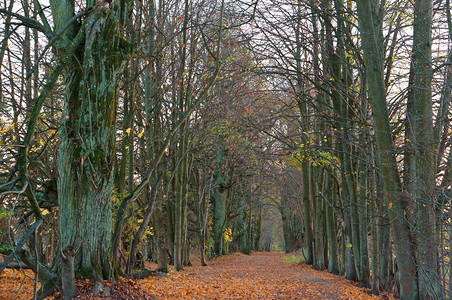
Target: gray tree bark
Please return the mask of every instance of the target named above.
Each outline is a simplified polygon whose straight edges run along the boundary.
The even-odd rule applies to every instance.
[[[435,179],[436,165],[434,149],[438,143],[433,140],[434,135],[433,130],[432,94],[431,85],[433,75],[431,63],[432,29],[432,12],[433,2],[429,0],[418,0],[414,2],[413,57],[412,69],[413,73],[413,121],[412,125],[414,152],[413,163],[414,175],[412,189],[409,191],[416,201],[416,226],[417,262],[419,282],[419,295],[421,299],[437,299],[441,295],[439,286],[440,278],[437,268],[438,251],[436,241],[436,226],[434,206]]]
[[[394,145],[389,124],[389,119],[387,110],[384,83],[383,68],[380,57],[379,46],[377,42],[377,37],[375,33],[371,4],[369,0],[357,0],[357,6],[359,25],[359,30],[362,41],[363,55],[366,66],[366,72],[368,83],[368,97],[372,107],[374,125],[377,148],[377,154],[380,158],[384,191],[386,199],[392,206],[390,213],[391,228],[393,233],[395,250],[399,267],[400,281],[401,297],[405,299],[419,299],[418,289],[417,270],[415,262],[415,253],[410,234],[409,226],[404,216],[405,209],[402,199],[400,178],[398,173],[394,150]]]

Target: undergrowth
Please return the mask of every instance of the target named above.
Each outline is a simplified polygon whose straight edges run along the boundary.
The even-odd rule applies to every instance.
[[[299,264],[304,262],[304,258],[300,255],[296,255],[295,254],[291,255],[282,257],[282,262],[284,263]]]

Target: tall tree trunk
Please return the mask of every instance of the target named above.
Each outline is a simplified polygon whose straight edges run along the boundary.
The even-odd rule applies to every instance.
[[[338,275],[339,273],[338,251],[337,246],[336,224],[336,220],[334,212],[334,194],[333,192],[335,183],[331,182],[329,185],[329,189],[326,194],[327,199],[326,210],[327,233],[328,245],[328,272]]]
[[[223,168],[225,164],[224,151],[223,145],[217,149],[217,162],[215,174],[216,178],[215,181],[213,198],[214,204],[213,222],[214,238],[214,253],[221,256],[223,247],[223,235],[224,225],[226,217],[226,202],[224,194],[225,184],[225,176],[223,173]]]
[[[118,97],[118,80],[129,53],[128,43],[123,40],[120,34],[122,24],[130,6],[130,1],[122,0],[111,7],[107,5],[97,6],[90,11],[78,32],[74,23],[67,28],[67,33],[63,35],[62,43],[71,43],[71,39],[84,38],[85,42],[73,56],[65,71],[66,94],[60,132],[60,148],[58,164],[59,175],[58,188],[60,223],[61,250],[79,249],[74,262],[74,270],[83,277],[112,279],[114,274],[112,266],[111,253],[112,204],[111,200],[113,183],[113,168],[115,157],[115,134]],[[51,1],[56,31],[60,30],[74,15],[73,1]],[[64,56],[65,47],[57,48],[59,55]],[[63,273],[63,277],[72,275],[68,273]],[[88,6],[95,4],[89,1]]]
[[[312,212],[313,214],[312,204],[310,178],[310,167],[307,160],[303,160],[301,164],[302,182],[302,198],[304,226],[305,237],[306,259],[306,264],[313,264],[314,260],[314,242]],[[303,130],[307,130],[309,125],[308,108],[306,99],[303,98],[304,88],[304,80],[302,62],[303,39],[302,30],[302,18],[301,1],[297,0],[297,11],[295,28],[296,50],[295,54],[296,64],[296,85],[295,89],[300,114],[303,120]],[[314,56],[315,72],[319,72],[318,62],[317,47],[313,50],[317,51]],[[317,31],[316,16],[313,12],[311,20],[315,31]],[[305,140],[301,141],[306,144]]]
[[[354,252],[352,248],[353,246],[351,222],[350,210],[346,207],[350,205],[350,197],[347,185],[344,183],[342,195],[342,199],[344,207],[344,224],[345,222],[344,230],[345,250],[344,248],[346,258],[345,262],[345,277],[350,280],[357,281],[358,279],[358,275],[356,271],[355,264]]]
[[[366,66],[366,72],[368,83],[368,96],[372,106],[373,117],[377,147],[377,151],[381,164],[384,191],[386,199],[392,206],[390,212],[391,226],[394,238],[394,243],[399,269],[400,277],[401,297],[405,299],[418,299],[418,281],[415,275],[417,271],[415,260],[415,254],[410,234],[409,225],[404,217],[404,204],[402,200],[401,187],[394,150],[394,144],[392,138],[386,102],[382,63],[374,27],[371,5],[370,0],[357,0],[357,6],[359,25],[359,30],[362,41],[363,55]]]
[[[11,23],[12,15],[8,14],[7,13],[5,20],[5,24],[3,30],[3,35],[4,37],[1,43],[0,52],[0,65],[4,64],[3,63],[4,56],[7,50],[11,27]],[[15,2],[14,0],[10,0],[10,2],[7,9],[8,12],[12,12],[14,3]],[[3,91],[3,78],[2,80],[3,75],[1,73],[0,76],[0,91]],[[3,101],[4,95],[5,97],[4,92],[0,93],[0,106],[4,105]],[[12,74],[9,79],[12,80]],[[37,82],[37,78],[36,77],[35,82]],[[11,63],[10,65],[10,71],[11,69]]]
[[[378,254],[379,250],[378,235],[378,222],[377,197],[376,186],[377,188],[376,179],[376,164],[374,154],[373,146],[371,144],[371,165],[369,170],[370,174],[369,178],[370,210],[369,218],[371,225],[371,285],[371,289],[374,294],[378,294],[380,289],[379,284],[379,279],[380,279],[378,266],[379,266]]]
[[[365,287],[369,287],[369,261],[367,239],[368,233],[368,229],[367,194],[367,167],[364,155],[362,155],[359,162],[359,200],[359,214],[360,254],[361,269],[360,270],[360,281]],[[361,145],[366,149],[364,133],[362,134],[360,139],[361,141]]]
[[[288,219],[289,216],[290,218],[290,213],[288,217],[287,209],[282,202],[280,206],[279,205],[279,210],[281,215],[283,230],[283,234],[285,245],[285,253],[289,253],[294,251],[293,247],[293,243],[292,236],[290,228],[290,223]]]
[[[324,255],[325,245],[324,239],[325,233],[325,220],[324,215],[323,202],[319,196],[319,192],[317,186],[314,182],[324,182],[321,185],[321,189],[323,189],[325,180],[319,173],[319,169],[316,167],[311,167],[311,196],[313,200],[314,222],[315,233],[314,238],[315,241],[314,246],[315,256],[314,254],[313,268],[319,270],[325,270],[325,259]]]
[[[253,250],[257,251],[261,250],[259,247],[259,245],[262,233],[262,213],[261,204],[259,203],[257,203],[257,210],[256,215],[257,213],[254,229],[255,233],[253,241]]]
[[[240,215],[239,216],[238,224],[239,246],[239,251],[240,251],[245,254],[250,254],[249,247],[248,249],[247,242],[246,217],[246,212],[245,208],[246,204],[246,198],[249,197],[249,191],[247,191],[243,197],[240,197],[239,210]]]
[[[153,215],[154,216],[153,221],[154,226],[157,245],[157,263],[158,265],[157,270],[166,273],[168,272],[167,262],[167,258],[166,237],[167,237],[165,229],[165,215],[164,206],[161,200],[156,203]]]
[[[434,151],[438,142],[433,140],[433,133],[432,92],[431,88],[432,76],[431,58],[432,30],[432,8],[433,4],[431,0],[417,0],[414,5],[413,54],[413,111],[414,115],[413,132],[415,151],[414,163],[415,175],[413,189],[411,193],[416,199],[416,239],[418,259],[419,295],[421,299],[435,299],[441,296],[439,287],[440,277],[437,270],[437,262],[438,254],[437,247],[434,205],[435,179],[436,165]]]
[[[392,280],[390,266],[392,265],[392,261],[390,235],[391,226],[390,225],[390,220],[388,216],[389,211],[385,203],[377,203],[378,225],[379,230],[378,231],[379,266],[380,288],[382,290],[387,290],[390,288],[391,280]],[[382,192],[377,192],[377,199],[384,199],[384,196]],[[380,194],[381,198],[378,196]]]
[[[353,252],[354,263],[358,280],[360,280],[361,271],[360,250],[359,225],[359,221],[357,203],[358,196],[357,192],[356,183],[353,176],[354,172],[351,165],[351,159],[349,153],[351,151],[344,143],[343,148],[344,154],[342,163],[344,164],[346,185],[348,186],[349,200],[346,206],[346,210],[349,210],[350,221],[351,237],[352,239],[351,248]],[[348,130],[344,130],[344,135],[343,140],[349,140],[351,134]]]
[[[183,250],[184,228],[184,219],[185,213],[184,206],[185,198],[184,189],[185,181],[184,170],[186,161],[185,146],[185,140],[184,136],[181,136],[182,141],[183,140],[179,146],[177,159],[179,160],[176,169],[175,201],[174,212],[174,255],[174,265],[177,270],[181,270],[183,266]]]
[[[302,200],[303,208],[305,239],[305,245],[307,253],[306,258],[306,264],[312,264],[314,260],[314,246],[312,224],[312,213],[310,193],[309,164],[305,161],[303,161],[301,166],[302,170]]]

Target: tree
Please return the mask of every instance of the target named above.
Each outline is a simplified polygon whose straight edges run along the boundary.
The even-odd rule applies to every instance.
[[[123,0],[112,4],[105,2],[98,5],[93,1],[87,1],[87,15],[79,28],[73,20],[75,15],[74,6],[70,1],[51,1],[52,11],[56,32],[63,31],[62,40],[55,46],[57,54],[66,62],[64,77],[66,87],[64,107],[60,132],[59,172],[60,176],[58,184],[61,242],[63,265],[62,275],[63,281],[63,293],[65,297],[72,297],[75,291],[74,286],[64,286],[67,277],[73,277],[73,271],[98,280],[114,278],[114,267],[111,260],[112,196],[116,122],[119,92],[118,83],[122,71],[133,48],[123,37],[124,30],[132,5],[132,1]],[[72,254],[75,255],[74,267],[69,266]],[[74,46],[69,53],[67,46]],[[79,253],[73,253],[72,249],[77,249]],[[73,43],[81,41],[79,45]]]

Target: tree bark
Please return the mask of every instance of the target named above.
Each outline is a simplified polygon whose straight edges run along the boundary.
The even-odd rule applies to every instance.
[[[62,43],[71,43],[71,38],[81,34],[85,40],[66,66],[64,77],[66,86],[65,101],[60,130],[60,148],[58,164],[59,175],[58,188],[61,249],[69,247],[80,249],[75,258],[74,271],[84,277],[112,279],[114,274],[111,257],[111,245],[113,168],[115,157],[115,132],[118,97],[118,80],[130,51],[130,45],[121,38],[121,27],[132,1],[122,0],[110,7],[106,5],[95,6],[89,13],[78,31],[75,23],[68,28],[62,39]],[[70,21],[74,14],[73,1],[51,1],[55,25],[57,31]],[[64,58],[66,46],[58,44],[55,50]],[[93,5],[92,0],[87,6]]]
[[[225,196],[223,195],[226,183],[223,172],[223,168],[225,164],[224,151],[223,147],[221,145],[217,150],[217,164],[215,174],[216,178],[215,181],[213,198],[214,202],[213,226],[214,234],[214,253],[217,255],[221,255],[223,246],[223,235],[224,225],[226,217],[226,203]]]
[[[364,155],[362,155],[359,164],[359,210],[359,227],[360,255],[360,260],[361,264],[360,275],[360,283],[366,287],[369,287],[369,261],[367,240],[368,234],[368,229],[367,192],[367,167]],[[364,135],[362,135],[360,140],[363,147],[366,147]]]
[[[325,243],[324,239],[325,235],[325,214],[323,202],[320,198],[319,191],[317,186],[314,182],[323,182],[320,187],[323,188],[324,184],[324,180],[319,172],[319,168],[311,166],[311,199],[313,199],[314,225],[315,230],[314,239],[314,255],[313,268],[317,270],[324,270],[326,265],[325,264],[325,259],[324,255],[325,247]]]
[[[359,30],[362,41],[363,55],[366,67],[366,72],[368,83],[368,98],[371,103],[373,116],[377,149],[381,164],[383,184],[386,200],[393,206],[390,210],[391,227],[394,238],[395,251],[399,267],[401,295],[402,299],[418,299],[418,281],[416,276],[417,270],[415,260],[415,254],[410,234],[409,226],[404,216],[404,204],[402,200],[401,187],[394,150],[394,145],[391,133],[387,108],[382,65],[379,52],[380,47],[378,45],[374,27],[370,0],[357,0],[357,6],[359,26]]]
[[[306,264],[312,264],[314,260],[314,252],[312,222],[312,213],[310,193],[309,167],[308,163],[304,161],[301,166],[302,170],[302,198],[304,222],[305,240],[305,245],[307,253],[306,258]]]
[[[294,251],[293,244],[293,242],[288,217],[287,210],[283,203],[282,202],[280,208],[279,209],[281,215],[283,230],[283,234],[285,245],[285,253],[289,253]],[[283,202],[285,200],[280,200]]]
[[[337,244],[336,225],[336,220],[334,212],[334,199],[333,195],[334,183],[330,183],[329,191],[327,189],[327,195],[326,214],[327,229],[328,249],[328,272],[338,275],[339,273],[338,250]]]
[[[433,128],[432,95],[431,84],[433,75],[431,66],[432,24],[432,8],[433,4],[431,0],[418,0],[414,2],[413,57],[413,111],[414,115],[413,132],[415,154],[413,164],[415,175],[413,187],[410,194],[414,196],[416,203],[416,229],[417,261],[419,284],[419,295],[421,299],[435,299],[441,296],[439,285],[440,279],[437,269],[438,254],[436,241],[436,224],[434,206],[435,179],[436,165],[434,151],[438,142],[433,140]]]

